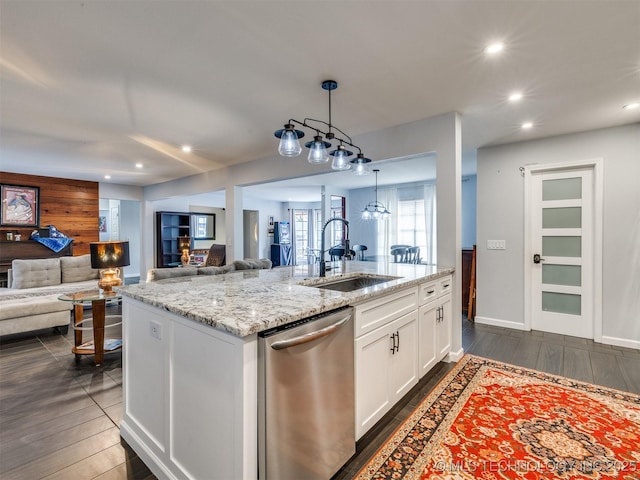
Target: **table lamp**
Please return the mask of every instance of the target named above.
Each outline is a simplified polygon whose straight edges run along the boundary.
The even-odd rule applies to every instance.
[[[111,292],[113,287],[122,285],[121,271],[121,267],[130,265],[129,250],[129,241],[108,241],[106,242],[90,242],[90,248],[91,266],[100,270],[100,277],[98,285],[105,292]]]
[[[181,261],[182,265],[186,265],[189,264],[190,258],[189,254],[191,245],[191,238],[188,236],[178,237],[178,249],[182,252]]]

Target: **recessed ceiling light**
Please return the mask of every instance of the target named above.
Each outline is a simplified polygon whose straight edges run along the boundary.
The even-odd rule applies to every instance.
[[[136,163],[135,166],[136,168],[141,169],[143,168],[143,164],[141,163]]]
[[[623,108],[627,110],[630,110],[638,108],[640,105],[640,103],[629,103],[631,104],[624,105]]]
[[[496,54],[500,52],[504,49],[504,44],[499,42],[495,43],[493,43],[488,45],[485,49],[485,53],[490,54]]]
[[[109,175],[104,175],[104,179],[111,179],[111,176]]]
[[[192,151],[192,147],[189,145],[183,145],[181,148],[182,152],[186,153],[190,153]]]
[[[533,127],[533,123],[531,122],[524,122],[523,124],[522,122],[521,128],[527,130],[527,129],[531,129]]]
[[[512,92],[514,93],[510,94],[508,98],[510,102],[516,102],[520,101],[523,97],[523,94],[520,92]]]

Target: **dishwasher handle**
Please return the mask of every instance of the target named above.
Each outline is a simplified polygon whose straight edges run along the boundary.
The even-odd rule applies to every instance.
[[[329,335],[351,319],[351,315],[347,315],[347,316],[330,325],[319,330],[285,340],[274,342],[270,347],[275,350],[280,350],[307,343],[319,338]]]

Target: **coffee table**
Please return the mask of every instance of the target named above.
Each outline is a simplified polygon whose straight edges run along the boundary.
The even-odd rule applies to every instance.
[[[60,295],[58,299],[62,301],[69,301],[73,303],[74,307],[74,347],[71,349],[78,359],[82,355],[94,355],[95,363],[97,366],[102,364],[104,358],[105,348],[105,328],[121,325],[122,321],[105,326],[106,300],[117,300],[121,298],[121,295],[114,291],[106,292],[97,289],[95,290]],[[83,344],[83,331],[93,331],[93,341],[92,345]],[[113,346],[109,346],[107,351],[114,351],[121,348],[121,339],[118,338],[114,339],[108,339]],[[83,316],[84,306],[90,304],[92,311],[92,317],[83,321]],[[83,326],[83,322],[92,321],[93,326],[89,327]]]

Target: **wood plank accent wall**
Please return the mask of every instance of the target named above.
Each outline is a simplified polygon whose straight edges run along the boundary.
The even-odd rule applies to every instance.
[[[89,254],[89,243],[99,241],[98,221],[99,213],[99,184],[95,182],[11,173],[0,172],[0,183],[23,186],[36,186],[40,188],[40,228],[52,225],[67,236],[74,239],[73,246],[73,255]],[[0,227],[0,234],[4,240],[7,232],[21,233],[23,241],[28,239],[33,229],[31,228]]]

